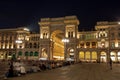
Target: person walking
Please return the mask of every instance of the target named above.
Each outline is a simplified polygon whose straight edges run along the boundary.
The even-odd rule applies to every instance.
[[[110,66],[111,71],[112,69],[112,62],[111,57],[109,62]]]

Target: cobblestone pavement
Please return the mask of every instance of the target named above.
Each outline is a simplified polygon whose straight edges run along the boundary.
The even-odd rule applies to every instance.
[[[115,64],[114,63],[113,68],[111,71],[109,65],[106,63],[99,63],[101,64],[97,63],[79,63],[81,64],[77,64],[64,67],[50,70],[44,71],[41,72],[28,74],[24,76],[11,78],[7,79],[9,80],[120,80],[120,64]]]

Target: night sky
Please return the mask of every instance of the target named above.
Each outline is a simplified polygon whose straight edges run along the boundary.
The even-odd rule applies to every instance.
[[[31,0],[32,1],[28,0],[24,1],[20,0],[1,0],[0,3],[0,28],[14,28],[23,26],[27,26],[32,31],[39,31],[38,21],[40,21],[40,18],[44,18],[48,17],[52,18],[53,17],[62,17],[67,16],[76,15],[80,21],[79,30],[93,30],[95,25],[97,21],[120,21],[120,2],[118,2],[115,0],[95,0],[97,1],[91,0],[55,0],[37,0],[39,1]]]

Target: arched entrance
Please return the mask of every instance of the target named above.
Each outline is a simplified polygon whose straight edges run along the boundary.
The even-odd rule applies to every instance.
[[[65,49],[64,44],[62,41],[63,37],[64,39],[64,35],[63,31],[57,30],[56,30],[52,32],[51,37],[51,46],[54,48],[51,48],[52,56],[54,60],[63,60],[64,58],[64,53]]]
[[[93,51],[92,53],[92,57],[91,61],[94,62],[95,61],[96,63],[97,59],[97,52]]]
[[[70,49],[69,52],[69,57],[73,59],[74,59],[74,55],[75,55],[74,49]]]
[[[82,51],[80,52],[79,53],[79,60],[81,61],[85,61],[85,56],[83,51]]]
[[[66,17],[52,18],[42,18],[40,22],[39,21],[40,29],[40,49],[39,51],[41,56],[42,48],[45,48],[47,51],[48,56],[48,60],[58,60],[65,59],[67,58],[66,54],[68,53],[67,51],[70,46],[74,46],[74,50],[75,52],[77,51],[75,47],[76,47],[76,42],[77,34],[76,34],[78,29],[79,21],[77,17],[75,16],[64,16]],[[69,44],[65,42],[62,42],[63,37],[65,40],[66,38],[70,40],[71,38],[71,43]],[[76,52],[75,55],[77,54]],[[75,57],[77,57],[76,55]]]
[[[66,60],[69,61],[75,61],[75,53],[73,48],[71,48],[67,50],[67,56]]]
[[[100,55],[100,62],[106,62],[107,61],[107,57],[106,52],[101,52]]]
[[[90,62],[90,52],[88,51],[86,52],[85,53],[85,58],[87,62]]]
[[[116,60],[116,53],[112,51],[111,53],[110,51],[110,56],[112,61],[115,62]]]

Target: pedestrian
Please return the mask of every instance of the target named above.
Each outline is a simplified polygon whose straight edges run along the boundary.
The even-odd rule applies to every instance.
[[[20,67],[20,73],[21,75],[25,75],[26,73],[26,71],[25,66],[24,68],[21,64]]]
[[[109,62],[110,66],[111,71],[112,69],[112,62],[111,57]]]
[[[7,77],[13,77],[14,75],[14,71],[13,67],[14,69],[13,65],[13,61],[11,61],[9,68],[5,75]]]

